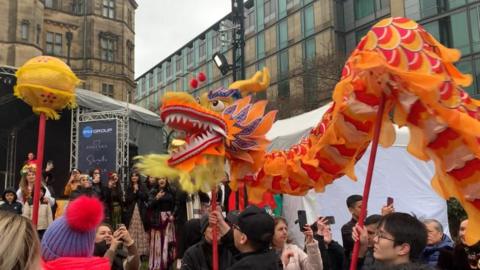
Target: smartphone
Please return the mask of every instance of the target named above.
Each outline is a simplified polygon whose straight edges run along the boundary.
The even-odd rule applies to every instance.
[[[394,199],[391,197],[387,197],[387,206],[389,206],[393,204],[394,203]]]
[[[297,211],[298,217],[298,221],[300,229],[302,232],[306,229],[303,228],[308,224],[307,222],[306,211],[304,210],[299,210]]]
[[[333,216],[326,216],[325,219],[328,224],[331,225],[335,224],[335,217]]]
[[[125,227],[125,225],[120,223],[116,225],[116,230],[120,229],[121,227]]]

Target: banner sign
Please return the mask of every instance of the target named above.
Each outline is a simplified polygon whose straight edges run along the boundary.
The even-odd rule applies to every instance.
[[[101,168],[101,178],[104,182],[106,181],[108,172],[116,171],[116,166],[117,162],[116,158],[117,148],[116,150],[117,140],[116,134],[117,124],[116,120],[103,120],[99,121],[81,122],[79,126],[78,155],[78,167],[84,174],[88,174],[90,170],[97,168]]]

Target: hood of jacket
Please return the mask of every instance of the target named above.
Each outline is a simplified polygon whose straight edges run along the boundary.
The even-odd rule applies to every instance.
[[[13,193],[14,195],[14,202],[17,201],[18,198],[17,197],[16,191],[12,188],[8,188],[3,192],[2,197],[2,199],[5,203],[6,201],[6,194],[9,193]]]

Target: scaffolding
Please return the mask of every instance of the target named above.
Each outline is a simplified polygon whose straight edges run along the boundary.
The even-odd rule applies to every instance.
[[[127,182],[129,173],[129,108],[118,110],[97,112],[84,107],[79,106],[71,111],[72,116],[71,125],[71,134],[70,161],[70,170],[78,167],[79,128],[81,122],[85,122],[111,120],[115,120],[117,125],[116,132],[116,172],[118,172],[122,186],[125,186]]]
[[[7,136],[6,153],[6,164],[5,171],[1,172],[0,173],[3,174],[4,180],[4,189],[9,187],[13,187],[15,182],[14,175],[16,168],[15,159],[16,161],[16,153],[17,131],[19,131],[15,128],[9,132]],[[8,66],[0,66],[0,83],[2,87],[7,86],[12,88],[16,81],[15,72],[16,72],[16,68]],[[12,95],[2,95],[0,98],[0,106],[7,104],[18,98]]]

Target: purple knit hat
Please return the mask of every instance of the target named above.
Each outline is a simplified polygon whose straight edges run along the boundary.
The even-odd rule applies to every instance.
[[[103,204],[96,198],[82,196],[69,203],[65,215],[53,222],[48,228],[43,236],[41,243],[42,253],[43,260],[47,262],[63,257],[89,257],[93,254],[96,230],[97,227],[103,219]]]

